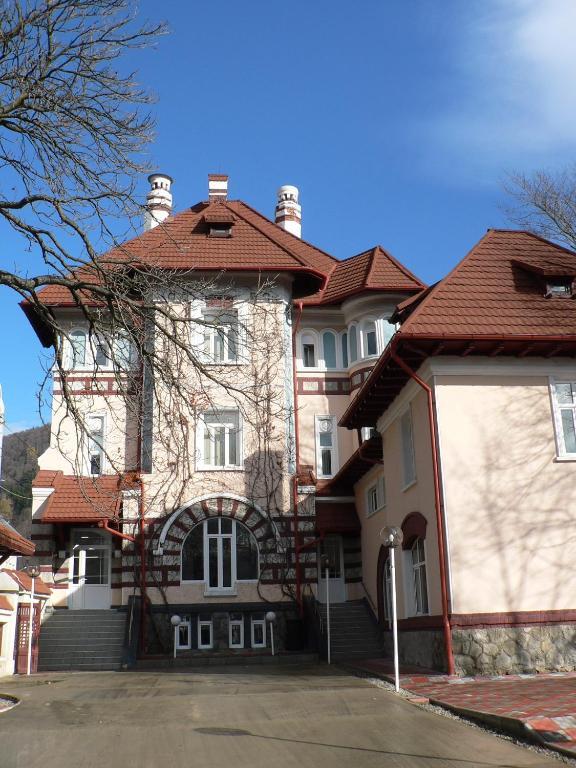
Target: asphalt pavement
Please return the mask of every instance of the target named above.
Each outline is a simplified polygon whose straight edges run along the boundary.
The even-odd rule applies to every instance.
[[[427,711],[369,683],[335,668],[320,665],[308,667],[232,667],[176,672],[58,673],[0,679],[0,693],[17,696],[21,703],[0,715],[0,768],[325,768],[367,768],[371,766],[469,768],[495,766],[511,768],[559,765],[556,759],[526,749],[455,720]]]

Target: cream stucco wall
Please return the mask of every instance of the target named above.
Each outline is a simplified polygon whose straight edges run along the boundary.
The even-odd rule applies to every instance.
[[[576,502],[575,463],[557,460],[548,377],[512,375],[436,376],[435,385],[445,504],[447,513],[452,587],[452,610],[456,613],[537,611],[574,608],[576,600]]]

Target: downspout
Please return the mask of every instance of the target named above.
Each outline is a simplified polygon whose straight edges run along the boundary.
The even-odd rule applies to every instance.
[[[437,434],[434,413],[433,395],[431,387],[425,382],[402,360],[398,356],[393,348],[389,354],[396,364],[414,381],[426,392],[427,398],[429,426],[431,442],[436,520],[438,544],[442,609],[442,620],[448,671],[449,676],[454,674],[454,662],[448,606],[448,597],[446,567],[445,555],[446,551],[446,534],[442,515],[440,491],[440,478],[437,447]]]
[[[295,471],[292,480],[294,541],[296,590],[296,599],[299,611],[300,617],[303,618],[302,586],[301,582],[300,547],[300,538],[298,530],[299,519],[298,518],[298,490],[299,450],[298,394],[298,390],[296,360],[296,338],[301,319],[304,304],[300,301],[296,304],[298,311],[292,332],[292,356],[293,378],[293,398],[294,420],[294,441]]]
[[[128,534],[125,534],[117,530],[110,527],[108,520],[103,520],[98,522],[98,526],[104,530],[112,535],[131,542],[133,543],[136,541],[135,537]]]

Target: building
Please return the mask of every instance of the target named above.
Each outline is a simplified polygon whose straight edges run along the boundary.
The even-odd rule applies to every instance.
[[[341,262],[303,240],[297,188],[280,187],[274,223],[241,201],[228,199],[228,178],[210,175],[208,199],[173,215],[170,177],[152,175],[144,233],[111,256],[153,275],[157,306],[177,328],[164,353],[158,324],[148,348],[168,370],[152,381],[122,335],[94,339],[71,295],[53,286],[40,294],[63,326],[66,373],[55,374],[51,446],[42,457],[34,485],[33,536],[52,595],[53,621],[66,616],[66,634],[87,620],[85,610],[121,611],[128,619],[123,661],[142,654],[189,655],[270,653],[267,614],[274,612],[276,645],[282,652],[325,641],[323,604],[328,590],[334,607],[336,656],[382,653],[375,627],[389,644],[390,588],[389,559],[379,535],[385,525],[400,526],[405,537],[397,575],[402,658],[407,662],[466,674],[573,668],[575,522],[572,508],[575,443],[576,305],[572,297],[576,255],[527,233],[491,230],[444,280],[429,288],[378,245]],[[23,307],[44,345],[51,340],[35,307]],[[65,386],[84,429],[66,415]],[[175,337],[187,353],[180,359],[171,347]],[[175,614],[182,620],[174,633],[170,620]]]
[[[329,554],[332,599],[345,602],[363,600],[360,527],[350,490],[344,499],[315,495],[315,487],[335,476],[357,448],[357,436],[337,424],[395,331],[390,319],[396,305],[421,291],[425,285],[379,246],[340,262],[302,239],[298,189],[286,185],[279,190],[274,223],[241,201],[228,199],[226,175],[210,175],[208,199],[173,215],[170,177],[151,175],[144,233],[119,249],[120,258],[149,266],[159,281],[169,272],[173,280],[164,307],[181,307],[195,362],[178,360],[184,373],[161,391],[156,380],[146,389],[145,373],[125,349],[128,371],[114,366],[105,348],[119,339],[94,339],[73,297],[60,287],[45,287],[40,296],[63,326],[66,375],[54,375],[51,446],[40,459],[33,490],[33,536],[45,578],[53,589],[51,622],[74,610],[81,624],[86,610],[125,610],[131,627],[139,626],[142,653],[172,654],[172,614],[183,619],[175,637],[180,652],[270,653],[265,613],[275,611],[278,648],[303,647],[302,625],[305,603],[324,588],[316,566],[319,551]],[[50,345],[50,336],[35,306],[22,305],[43,344]],[[66,415],[65,385],[86,428],[81,431]],[[142,398],[122,396],[123,379],[137,380],[141,370]],[[195,288],[182,299],[185,284]]]
[[[368,467],[358,451],[332,480],[333,487],[348,488],[354,483],[356,507],[362,520],[362,558],[365,583],[384,627],[390,614],[389,552],[379,544],[378,533],[383,524],[401,526],[404,534],[399,579],[400,648],[403,659],[428,667],[453,669],[462,675],[574,669],[576,664],[575,623],[576,492],[574,483],[576,391],[576,305],[575,300],[576,254],[526,232],[490,230],[444,280],[399,305],[393,316],[400,327],[340,423],[350,428],[377,428],[376,450],[383,458],[382,466]]]

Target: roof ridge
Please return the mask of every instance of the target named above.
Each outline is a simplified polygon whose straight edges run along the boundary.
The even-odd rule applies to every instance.
[[[375,250],[379,250],[406,276],[418,283],[423,289],[429,287],[401,262],[390,252],[380,244],[375,245]]]
[[[572,256],[576,257],[576,251],[570,249],[560,244],[548,239],[537,233],[526,229],[498,228],[488,228],[487,232],[497,232],[517,234],[524,234],[534,238],[544,243],[560,250]]]

